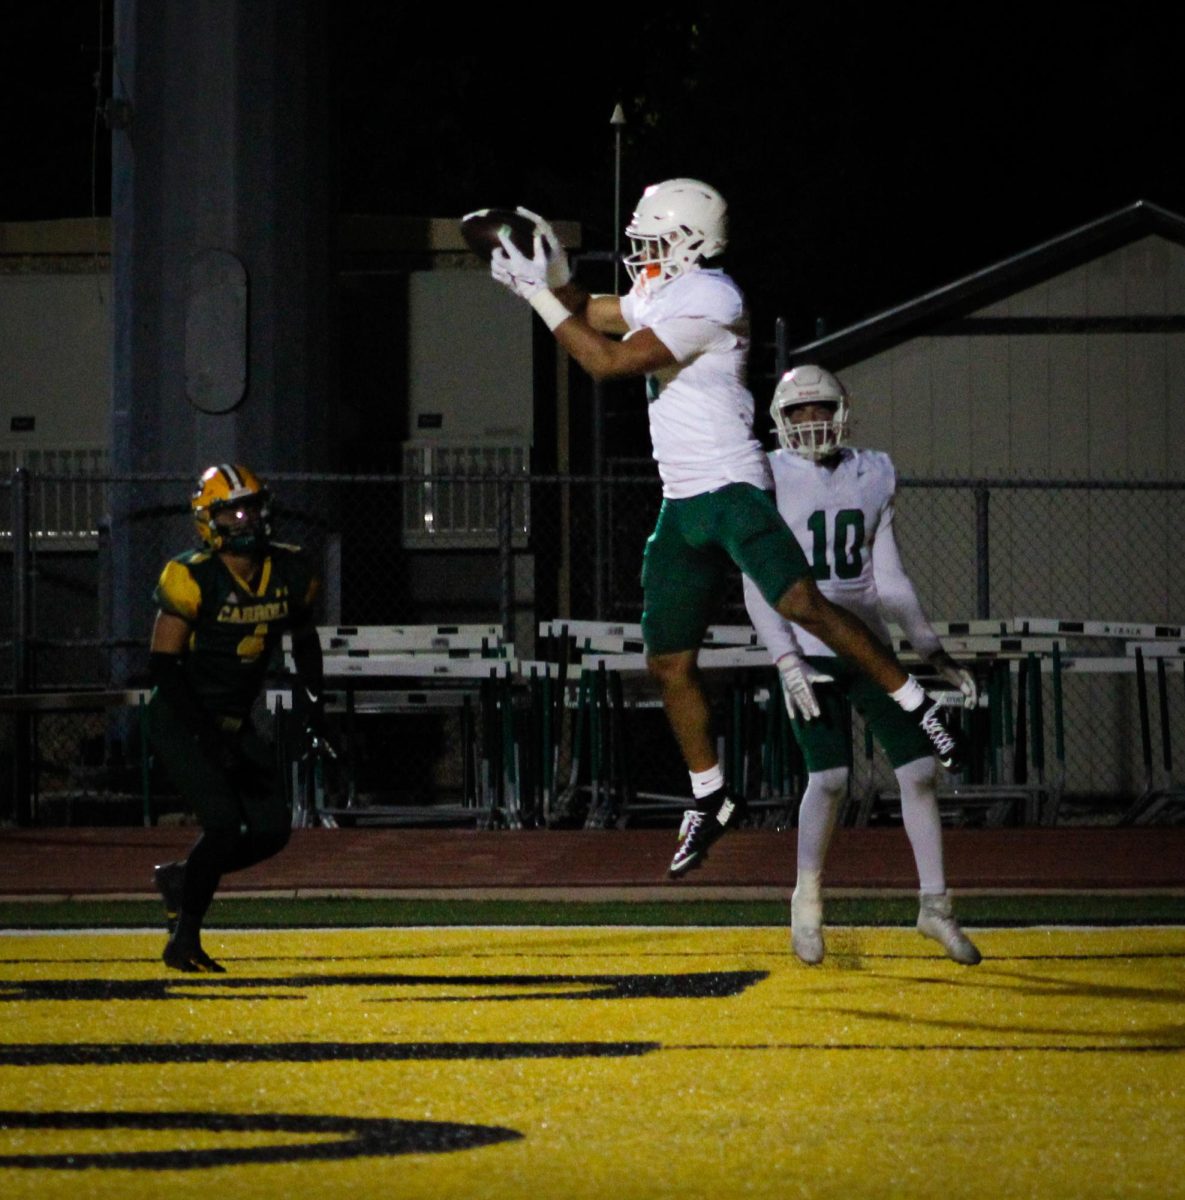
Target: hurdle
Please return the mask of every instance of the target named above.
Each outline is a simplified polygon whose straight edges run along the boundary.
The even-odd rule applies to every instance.
[[[519,671],[512,644],[502,639],[500,625],[318,626],[324,661],[327,712],[340,717],[346,750],[337,766],[342,775],[343,804],[331,804],[326,795],[324,759],[286,764],[295,823],[332,827],[338,823],[380,820],[391,823],[471,823],[484,828],[501,823],[516,829],[523,825],[513,682]],[[456,716],[460,721],[461,799],[460,805],[386,805],[360,802],[357,788],[357,773],[351,750],[358,740],[358,719],[365,716],[404,713]],[[269,705],[283,724],[291,710],[291,690],[269,691]],[[289,635],[284,638],[284,665],[294,673]]]
[[[1185,811],[1185,788],[1174,780],[1169,698],[1167,678],[1170,660],[1177,669],[1185,666],[1185,643],[1145,642],[1128,643],[1135,665],[1141,733],[1141,748],[1145,774],[1145,785],[1137,799],[1119,819],[1123,825],[1150,824],[1159,818],[1173,818]],[[1163,783],[1156,785],[1154,772],[1151,728],[1145,671],[1145,657],[1151,657],[1156,664],[1161,760]]]

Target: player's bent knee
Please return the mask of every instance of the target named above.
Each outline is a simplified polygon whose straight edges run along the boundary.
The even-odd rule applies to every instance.
[[[826,796],[829,801],[836,802],[846,796],[849,772],[845,766],[810,772],[810,782],[814,783]]]
[[[695,652],[675,652],[677,653],[651,655],[647,657],[647,668],[650,675],[663,687],[689,682],[695,674]]]
[[[808,576],[799,578],[783,594],[775,607],[782,616],[808,628],[821,624],[825,619],[828,603],[819,590],[813,578]]]

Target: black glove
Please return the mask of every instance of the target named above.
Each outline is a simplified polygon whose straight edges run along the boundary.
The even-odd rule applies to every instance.
[[[302,744],[303,748],[302,757],[312,757],[324,755],[335,761],[338,757],[338,753],[329,734],[324,709],[324,696],[315,695],[302,688],[304,701],[301,705],[303,712]]]

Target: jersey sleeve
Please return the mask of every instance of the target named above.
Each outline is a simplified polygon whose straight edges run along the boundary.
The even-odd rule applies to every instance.
[[[736,334],[705,317],[675,317],[652,326],[653,333],[671,352],[678,363],[682,365],[706,352],[731,350],[737,343]]]
[[[940,640],[925,616],[912,583],[905,571],[895,540],[893,521],[895,510],[895,473],[893,473],[891,491],[879,523],[872,548],[872,562],[880,608],[889,619],[899,625],[915,651],[926,661],[943,648]]]
[[[174,560],[165,565],[154,591],[154,600],[160,610],[191,622],[196,621],[201,605],[200,587],[186,564]]]
[[[777,661],[787,653],[801,654],[792,623],[783,618],[765,599],[756,585],[748,576],[742,576],[745,604],[754,627],[773,662]]]
[[[314,574],[310,574],[305,591],[301,611],[306,615],[311,615],[316,601],[321,591],[321,580]]]

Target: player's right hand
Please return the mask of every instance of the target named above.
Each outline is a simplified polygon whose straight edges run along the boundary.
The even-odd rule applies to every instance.
[[[548,289],[548,275],[549,265],[546,248],[542,237],[537,230],[534,238],[533,255],[530,259],[518,249],[510,238],[504,234],[500,235],[501,249],[494,251],[491,257],[491,274],[494,279],[523,299],[530,301],[537,293]]]
[[[797,655],[791,652],[784,655],[776,661],[788,715],[793,719],[797,718],[804,721],[809,721],[820,716],[820,708],[812,687],[811,678],[808,674],[809,668]]]
[[[543,217],[519,205],[516,211],[534,223],[536,235],[542,240],[547,261],[547,286],[553,290],[567,285],[571,280],[571,271],[567,255],[550,223]]]

